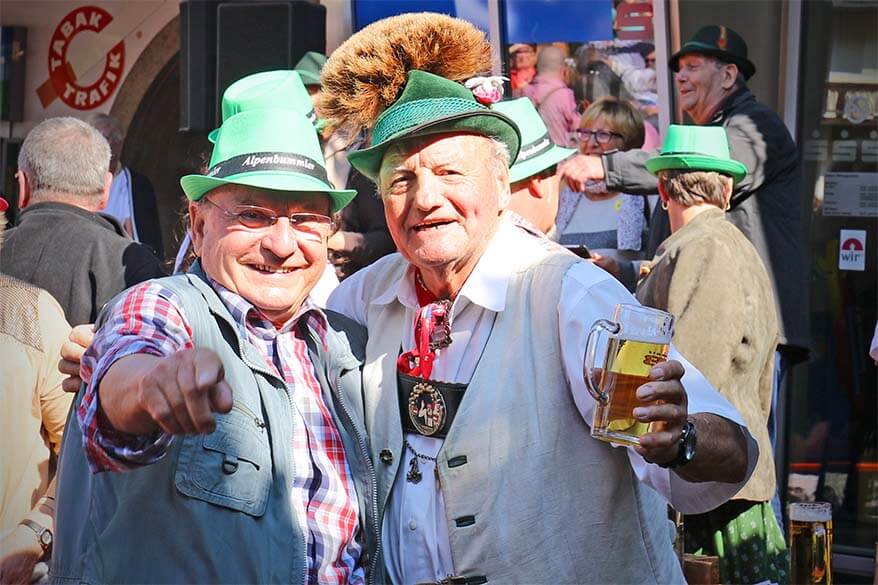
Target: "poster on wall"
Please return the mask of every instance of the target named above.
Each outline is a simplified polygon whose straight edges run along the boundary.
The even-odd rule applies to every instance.
[[[859,172],[826,172],[824,178],[822,214],[826,216],[878,218],[878,173]]]

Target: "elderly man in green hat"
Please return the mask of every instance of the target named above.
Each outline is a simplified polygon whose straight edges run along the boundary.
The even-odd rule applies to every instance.
[[[674,73],[681,107],[696,125],[725,127],[732,154],[748,168],[745,177],[735,185],[727,216],[755,247],[772,280],[780,333],[776,357],[778,369],[774,393],[775,399],[792,364],[806,357],[810,343],[808,287],[808,274],[801,236],[804,213],[799,152],[783,120],[769,107],[758,102],[746,84],[757,69],[748,57],[747,44],[739,34],[727,26],[711,25],[700,29],[670,58],[669,66]],[[578,190],[588,180],[604,180],[607,190],[638,194],[654,194],[657,189],[656,177],[647,170],[644,162],[656,153],[642,150],[630,150],[600,156],[577,156],[562,167],[562,175]],[[666,213],[657,206],[650,232],[650,253],[670,234]],[[626,286],[633,290],[635,271],[609,260],[601,266],[623,278],[628,275]]]
[[[499,97],[498,79],[472,77],[490,67],[490,49],[482,33],[464,21],[433,14],[411,14],[378,21],[352,37],[332,55],[323,72],[324,100],[319,107],[331,124],[371,127],[371,146],[350,155],[351,164],[377,182],[390,229],[399,251],[354,274],[336,289],[328,305],[369,328],[363,375],[365,419],[377,475],[382,561],[375,579],[397,583],[683,583],[683,576],[672,546],[666,501],[687,512],[707,511],[737,492],[752,472],[758,449],[738,414],[673,347],[670,361],[656,366],[636,394],[642,402],[631,414],[640,421],[660,423],[634,447],[617,448],[589,436],[594,402],[586,391],[582,373],[586,333],[595,320],[609,318],[618,303],[637,303],[608,273],[517,227],[506,211],[510,200],[509,165],[520,153],[524,135],[511,118],[488,105]]]
[[[364,583],[370,553],[376,547],[375,482],[362,416],[360,367],[365,340],[362,329],[341,315],[317,308],[308,296],[326,265],[327,240],[333,229],[332,215],[349,203],[356,193],[330,185],[312,123],[302,115],[288,110],[257,108],[230,116],[217,131],[208,174],[183,176],[197,261],[187,274],[149,281],[123,293],[102,312],[95,339],[82,361],[85,384],[75,401],[62,452],[58,493],[58,527],[50,574],[58,581],[125,583]]]
[[[660,245],[647,276],[638,283],[637,298],[644,304],[676,315],[673,342],[738,409],[761,447],[755,471],[746,485],[728,502],[707,513],[685,516],[685,552],[719,556],[722,583],[786,582],[788,562],[783,534],[769,504],[776,490],[775,471],[767,425],[770,412],[775,348],[778,331],[771,282],[755,248],[724,214],[735,184],[746,176],[746,166],[730,157],[725,131],[719,127],[671,126],[659,156],[646,160],[646,168],[659,177],[658,190],[668,213],[673,234]]]

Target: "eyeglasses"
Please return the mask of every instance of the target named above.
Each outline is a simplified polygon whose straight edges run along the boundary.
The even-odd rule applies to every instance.
[[[320,214],[303,212],[299,213],[294,213],[288,216],[277,216],[270,210],[256,206],[244,205],[235,206],[231,211],[220,206],[209,199],[205,198],[205,201],[223,212],[227,217],[232,218],[245,227],[254,230],[261,230],[275,225],[280,217],[287,217],[290,223],[290,228],[303,238],[312,241],[321,241],[329,236],[335,228],[335,222],[331,217]]]
[[[606,130],[591,130],[580,128],[575,131],[581,142],[588,142],[593,136],[598,144],[608,144],[614,137],[620,139],[624,138],[621,134]]]

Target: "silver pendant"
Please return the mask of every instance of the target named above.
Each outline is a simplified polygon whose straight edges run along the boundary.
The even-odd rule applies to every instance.
[[[409,470],[406,476],[407,481],[414,484],[418,484],[422,479],[422,474],[419,468],[418,460],[417,456],[412,456],[409,466]]]

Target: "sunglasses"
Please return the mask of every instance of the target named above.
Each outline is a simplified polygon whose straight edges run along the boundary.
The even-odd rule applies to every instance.
[[[588,142],[593,137],[598,144],[608,144],[614,137],[620,139],[624,138],[621,134],[606,130],[591,130],[580,128],[575,131],[581,142]]]
[[[302,212],[284,216],[279,216],[270,210],[256,206],[244,205],[235,206],[231,211],[220,206],[209,199],[205,198],[206,202],[220,210],[228,217],[235,220],[241,225],[249,229],[256,230],[266,229],[276,224],[280,217],[285,217],[289,220],[291,229],[304,239],[312,241],[321,241],[328,237],[335,230],[335,222],[331,217],[321,214]]]

